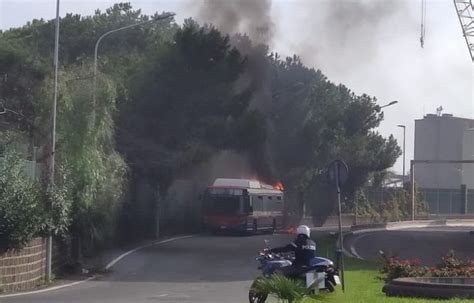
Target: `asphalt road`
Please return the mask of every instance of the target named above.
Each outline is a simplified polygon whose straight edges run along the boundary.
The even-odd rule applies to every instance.
[[[153,302],[162,303],[191,302],[202,303],[240,303],[247,302],[247,292],[252,281],[259,273],[254,258],[257,252],[264,247],[264,239],[271,239],[271,246],[277,246],[287,243],[294,236],[286,235],[262,235],[250,237],[225,237],[197,236],[156,245],[134,252],[118,262],[107,276],[71,287],[40,294],[0,299],[0,303],[57,303],[61,302],[82,303],[113,303],[149,303]],[[377,259],[380,248],[390,254],[397,254],[403,258],[421,258],[427,265],[437,261],[452,248],[461,256],[474,258],[474,235],[469,234],[472,228],[445,228],[441,229],[429,228],[425,229],[374,232],[355,235],[347,238],[345,244],[347,250],[353,249],[357,254],[366,259]]]
[[[140,250],[124,258],[113,267],[112,273],[98,280],[89,281],[79,285],[46,293],[1,299],[0,303],[24,303],[28,302],[43,303],[69,302],[74,303],[104,303],[108,302],[119,303],[142,302],[173,303],[177,302],[236,303],[248,302],[247,296],[249,287],[254,277],[258,275],[257,264],[254,258],[257,252],[265,246],[264,239],[271,239],[271,246],[277,246],[288,242],[291,237],[287,235],[263,235],[250,237],[222,237],[198,236],[157,245]]]
[[[433,265],[439,262],[450,250],[454,250],[456,254],[461,257],[474,259],[474,236],[471,232],[474,228],[452,227],[444,227],[440,228],[407,229],[392,231],[378,231],[353,235],[347,238],[345,242],[345,249],[365,259],[380,259],[378,251],[382,250],[388,255],[396,255],[404,259],[410,259],[419,258],[423,264],[429,265]]]

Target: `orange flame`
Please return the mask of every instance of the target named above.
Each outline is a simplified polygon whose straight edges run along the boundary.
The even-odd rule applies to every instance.
[[[296,232],[296,228],[294,227],[290,227],[287,229],[287,233],[290,234],[295,234]]]
[[[282,183],[281,182],[277,182],[274,186],[274,189],[283,191],[284,189],[284,187]]]

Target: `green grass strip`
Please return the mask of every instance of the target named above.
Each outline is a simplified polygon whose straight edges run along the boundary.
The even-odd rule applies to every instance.
[[[345,293],[343,293],[340,285],[334,293],[326,293],[319,295],[317,299],[308,299],[303,302],[308,303],[318,302],[337,303],[343,302],[354,303],[430,303],[434,302],[457,303],[461,303],[473,302],[473,300],[464,300],[460,299],[444,300],[423,299],[413,298],[402,298],[388,297],[381,291],[385,283],[378,278],[379,274],[379,269],[383,264],[380,262],[359,260],[353,258],[345,257]],[[315,239],[318,249],[317,254],[321,256],[328,257],[335,261],[335,250],[336,236],[320,236]]]

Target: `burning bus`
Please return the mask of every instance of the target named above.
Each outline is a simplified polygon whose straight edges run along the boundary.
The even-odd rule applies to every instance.
[[[283,223],[283,216],[284,200],[283,187],[280,183],[275,186],[268,185],[256,180],[242,179],[229,179],[219,178],[214,181],[213,185],[208,187],[203,195],[204,217],[204,222],[207,228],[213,232],[220,231],[229,231],[243,233],[251,232],[256,233],[260,231],[272,232],[282,227]]]

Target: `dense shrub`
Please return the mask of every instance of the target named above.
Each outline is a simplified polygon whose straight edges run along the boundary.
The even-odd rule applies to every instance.
[[[412,214],[411,195],[409,186],[406,183],[405,186],[401,188],[395,187],[391,188],[381,187],[367,187],[357,191],[354,198],[355,202],[354,208],[346,207],[345,211],[350,212],[354,211],[358,216],[363,216],[371,218],[375,222],[390,222],[406,220],[410,219]],[[419,215],[426,213],[427,206],[421,195],[416,188],[416,214]],[[345,204],[350,206],[350,202]]]
[[[54,186],[44,190],[40,185],[25,174],[23,161],[17,153],[9,151],[5,151],[0,158],[0,251],[11,249],[19,248],[35,237],[44,234],[52,233],[56,235],[61,235],[66,230],[69,223],[69,208],[63,191]]]
[[[474,263],[470,260],[463,260],[455,256],[455,252],[451,251],[446,256],[442,258],[442,262],[435,267],[431,268],[431,276],[436,277],[474,277]]]
[[[276,296],[279,300],[283,302],[294,303],[303,301],[303,299],[310,296],[304,282],[297,280],[290,279],[282,275],[276,274],[268,278],[262,278],[255,281],[252,290],[258,293],[271,294]]]
[[[387,259],[381,271],[382,275],[381,278],[387,282],[397,278],[410,277],[474,277],[474,263],[470,260],[464,260],[456,257],[454,252],[452,251],[443,257],[441,262],[435,266],[431,267],[423,266],[421,264],[421,260],[417,259],[413,260],[402,260],[396,257],[391,257]]]
[[[16,154],[10,153],[5,153],[0,159],[0,249],[4,250],[10,248],[15,248],[19,247],[27,242],[40,232],[40,226],[42,223],[42,216],[37,215],[44,213],[44,205],[41,199],[41,191],[39,185],[31,181],[25,174],[23,170],[23,165],[20,158]]]
[[[421,260],[417,259],[411,260],[402,260],[396,257],[389,257],[383,267],[382,272],[383,276],[383,280],[387,281],[387,282],[397,278],[406,277],[418,277],[425,276],[429,273],[429,269],[427,267],[421,266]]]

